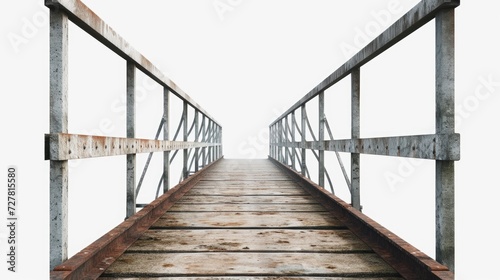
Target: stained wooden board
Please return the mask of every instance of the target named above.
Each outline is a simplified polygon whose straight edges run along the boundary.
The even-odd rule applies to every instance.
[[[211,251],[215,252],[230,251],[242,251],[246,252],[259,251],[265,252],[280,251],[289,251],[296,252],[300,251],[331,252],[370,252],[371,250],[366,244],[361,241],[349,230],[287,230],[283,229],[273,230],[266,230],[246,229],[242,230],[228,229],[216,229],[212,230],[149,230],[127,250],[135,252],[143,251],[152,252],[168,252],[175,251],[179,252],[186,251],[196,252]]]
[[[269,276],[274,275],[284,276],[289,275],[332,276],[375,276],[397,276],[396,272],[376,255],[371,253],[363,254],[298,253],[246,253],[154,253],[125,253],[107,269],[106,274],[111,274],[115,272],[125,275],[130,274],[136,276],[193,276],[199,274],[206,276],[220,276],[243,275]]]
[[[243,180],[223,181],[205,181],[201,180],[201,181],[197,183],[196,188],[203,188],[207,187],[212,188],[244,188],[255,187],[276,188],[297,188],[301,189],[295,182],[291,181],[247,181]]]
[[[200,212],[198,211],[207,212],[222,212],[226,211],[233,212],[274,212],[278,211],[289,212],[293,212],[297,211],[304,212],[320,212],[325,210],[321,205],[315,204],[186,204],[178,203],[168,210],[171,212]]]
[[[273,175],[263,176],[259,176],[257,177],[250,174],[245,175],[241,175],[237,175],[229,176],[225,175],[217,176],[213,175],[209,175],[205,177],[204,176],[204,181],[228,181],[232,180],[245,181],[288,181],[293,182],[288,177],[282,176],[284,177],[280,177]]]
[[[246,276],[220,277],[175,277],[168,276],[170,277],[139,277],[141,278],[133,277],[101,277],[97,279],[104,280],[166,280],[170,279],[183,280],[243,280],[275,280],[279,279],[296,280],[399,280],[404,279],[399,277],[361,277],[363,278],[355,277],[323,277],[309,276],[311,277],[303,276],[287,276],[285,278],[278,276],[250,277]]]
[[[302,227],[306,228],[315,227],[343,227],[342,223],[327,212],[220,212],[216,213],[204,212],[168,212],[157,221],[153,224],[152,228],[177,227],[186,227],[217,228],[224,227],[261,228],[270,227],[274,228],[279,227],[283,228],[288,227]]]
[[[203,204],[213,203],[220,204],[230,203],[247,204],[267,204],[271,203],[280,204],[314,204],[318,203],[310,196],[202,196],[184,196],[178,203]]]
[[[196,195],[200,195],[204,196],[209,195],[216,196],[214,195],[236,196],[244,194],[245,195],[282,195],[286,196],[293,195],[298,195],[307,196],[308,194],[304,190],[296,188],[280,188],[254,187],[249,187],[245,188],[196,188],[192,189],[189,193],[190,196]]]

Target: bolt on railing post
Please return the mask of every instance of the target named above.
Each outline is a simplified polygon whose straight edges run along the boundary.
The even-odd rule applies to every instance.
[[[164,118],[163,135],[163,139],[166,141],[170,140],[169,139],[169,116],[170,112],[169,107],[169,96],[170,94],[168,88],[164,87]],[[170,151],[165,151],[163,154],[163,170],[164,168],[163,174],[164,178],[163,179],[163,189],[164,193],[168,191],[170,183]]]
[[[291,139],[292,145],[295,145],[295,112],[294,110],[291,114],[291,135]],[[294,146],[292,146],[292,152],[291,157],[292,165],[291,165],[294,170],[296,170],[295,162],[296,160],[296,150]]]
[[[195,110],[195,142],[199,142],[199,114],[198,110]],[[194,153],[195,161],[195,171],[196,173],[199,169],[199,148],[195,148],[195,155]]]
[[[351,138],[354,139],[360,138],[360,68],[355,68],[351,73]],[[351,203],[354,208],[361,211],[360,186],[360,153],[351,153]]]
[[[182,115],[183,125],[183,140],[185,143],[188,139],[188,105],[187,101],[183,101],[183,111]],[[189,176],[188,171],[189,173],[188,166],[188,149],[186,148],[184,149],[183,150],[183,170],[182,168],[183,179],[185,179]]]
[[[324,113],[324,90],[318,94],[319,116],[319,123],[318,146],[318,154],[319,152],[318,166],[319,170],[318,171],[318,185],[324,188],[325,184],[325,168],[324,133],[325,126]]]
[[[127,125],[126,138],[135,138],[135,119],[136,114],[135,97],[135,81],[136,83],[135,74],[136,68],[133,62],[127,60],[127,71],[126,69],[127,77],[126,84],[127,92],[126,98],[127,102],[127,119],[126,121]],[[136,172],[136,154],[128,154],[126,157],[127,167],[126,165],[127,172],[126,176],[127,180],[127,192],[126,199],[127,203],[126,208],[126,218],[128,218],[135,214],[136,210],[136,198],[135,194],[136,180],[135,172]]]
[[[305,146],[306,142],[306,121],[305,104],[304,104],[302,105],[301,106],[301,129],[302,133],[301,138],[301,144],[302,148],[301,151],[301,174],[306,177],[306,150]]]
[[[62,11],[52,9],[50,12],[50,133],[68,133],[68,18]],[[60,264],[68,258],[68,160],[61,161],[51,160],[50,163],[50,270]]]
[[[454,9],[447,9],[439,12],[436,16],[435,22],[436,26],[436,117],[436,134],[451,134],[455,132],[455,108],[454,104],[455,84],[454,40],[455,32],[454,26],[455,22]],[[454,238],[454,161],[444,161],[436,160],[436,260],[445,265],[452,271],[454,271],[454,247],[455,243]]]

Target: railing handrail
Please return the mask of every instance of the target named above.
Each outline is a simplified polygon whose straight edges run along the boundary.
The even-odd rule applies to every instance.
[[[127,61],[133,62],[135,66],[152,79],[168,89],[178,97],[189,104],[194,108],[212,120],[217,124],[220,125],[212,116],[171,80],[167,77],[148,59],[135,49],[96,14],[83,3],[79,0],[45,0],[45,5],[50,8],[57,9],[62,9],[71,21],[83,30],[121,57]]]
[[[455,114],[454,110],[455,94],[455,80],[454,76],[455,59],[454,55],[455,21],[454,9],[461,4],[459,0],[422,0],[388,28],[299,100],[269,125],[269,156],[297,171],[295,162],[300,162],[300,172],[302,176],[310,176],[306,163],[306,150],[312,150],[318,162],[318,185],[325,187],[325,177],[328,173],[325,167],[325,151],[344,152],[351,154],[351,178],[350,182],[351,204],[353,208],[361,210],[360,189],[360,154],[367,154],[428,159],[436,161],[436,260],[446,265],[454,271],[454,161],[460,160],[460,135],[455,132]],[[367,63],[433,19],[436,23],[436,63],[435,89],[436,103],[436,130],[435,134],[369,138],[360,138],[360,68]],[[327,126],[324,97],[325,91],[349,75],[351,76],[351,139],[334,140],[333,135],[329,133],[330,140],[325,140],[325,126]],[[306,123],[309,124],[306,109],[306,103],[318,96],[318,135],[317,140],[311,130],[313,141],[306,140]],[[295,140],[295,111],[301,109],[301,139]],[[289,115],[292,123],[292,132],[289,128]],[[343,165],[338,156],[340,166]]]
[[[433,19],[440,10],[452,7],[456,7],[460,4],[460,0],[426,0],[419,3],[378,36],[346,62],[321,82],[274,121],[270,125],[270,127],[303,105],[350,74],[355,69],[359,68],[385,51]]]

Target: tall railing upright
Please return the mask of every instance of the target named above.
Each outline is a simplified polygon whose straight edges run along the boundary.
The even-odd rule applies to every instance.
[[[306,161],[306,151],[311,150],[318,162],[318,185],[325,187],[325,175],[328,181],[331,191],[335,192],[325,165],[325,151],[332,151],[336,153],[351,195],[351,205],[361,211],[360,185],[360,154],[366,154],[427,159],[436,161],[435,196],[436,206],[436,260],[454,271],[454,162],[460,159],[460,135],[455,133],[454,90],[454,71],[455,63],[454,52],[455,20],[454,9],[460,5],[460,0],[423,0],[404,15],[303,97],[273,122],[269,125],[269,156],[300,173],[304,176],[310,177]],[[360,67],[435,18],[435,64],[436,130],[435,134],[360,139]],[[349,75],[351,76],[351,139],[335,140],[332,134],[325,115],[324,92],[329,88]],[[305,105],[316,96],[318,100],[318,122],[317,139],[310,124]],[[337,152],[351,153],[351,168],[349,177]],[[314,141],[307,141],[307,130],[311,135]],[[297,122],[296,113],[300,108],[300,121]],[[325,127],[328,132],[329,140],[325,140]]]
[[[50,133],[45,135],[46,159],[50,161],[50,270],[68,258],[68,160],[122,155],[126,155],[126,218],[135,214],[137,208],[146,206],[135,202],[140,190],[153,153],[163,152],[163,173],[157,186],[156,197],[161,193],[168,191],[171,177],[170,165],[179,151],[182,151],[182,168],[181,181],[210,163],[222,157],[222,128],[209,114],[171,80],[166,77],[147,59],[131,46],[91,10],[78,0],[46,0],[45,4],[50,10]],[[126,60],[126,101],[127,105],[126,138],[68,134],[68,25],[70,21],[96,39],[102,44]],[[154,140],[135,138],[136,122],[136,70],[141,71],[163,87],[164,113]],[[179,98],[183,103],[182,115],[174,137],[170,137],[170,98],[172,94]],[[150,153],[137,184],[136,170],[136,155],[140,153]],[[188,110],[194,111],[193,121],[188,120]],[[163,129],[163,140],[158,139]],[[180,133],[183,139],[177,140]],[[187,141],[193,137],[195,141]]]

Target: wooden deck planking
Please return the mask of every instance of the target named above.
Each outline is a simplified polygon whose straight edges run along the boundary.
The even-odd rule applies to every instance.
[[[284,251],[291,252],[342,252],[346,253],[361,252],[371,252],[370,248],[356,237],[350,230],[300,230],[280,229],[276,230],[260,229],[222,229],[200,230],[175,230],[165,229],[163,230],[150,230],[139,239],[134,245],[128,249],[132,252],[156,252],[165,251],[175,245],[175,250],[181,252],[229,252],[233,251],[242,252],[253,252],[257,251],[262,252]]]
[[[150,276],[188,276],[205,275],[220,276],[243,275],[247,276],[278,275],[330,276],[363,276],[369,274],[380,276],[397,276],[396,272],[374,253],[370,254],[300,253],[223,253],[150,253],[146,254],[134,253],[128,253],[119,258],[106,272],[110,274],[115,273],[125,275]]]
[[[206,212],[168,212],[155,223],[153,224],[152,228],[175,228],[184,227],[207,228],[233,227],[250,228],[312,228],[330,228],[334,227],[339,228],[344,228],[343,224],[339,221],[331,216],[328,212],[239,212]]]
[[[351,279],[399,279],[398,274],[366,245],[288,177],[267,160],[223,160],[164,215],[116,261],[103,273],[103,279],[110,276],[114,279],[146,279],[151,276],[157,279],[214,279],[276,279],[283,277],[294,279],[341,279],[346,276]]]

